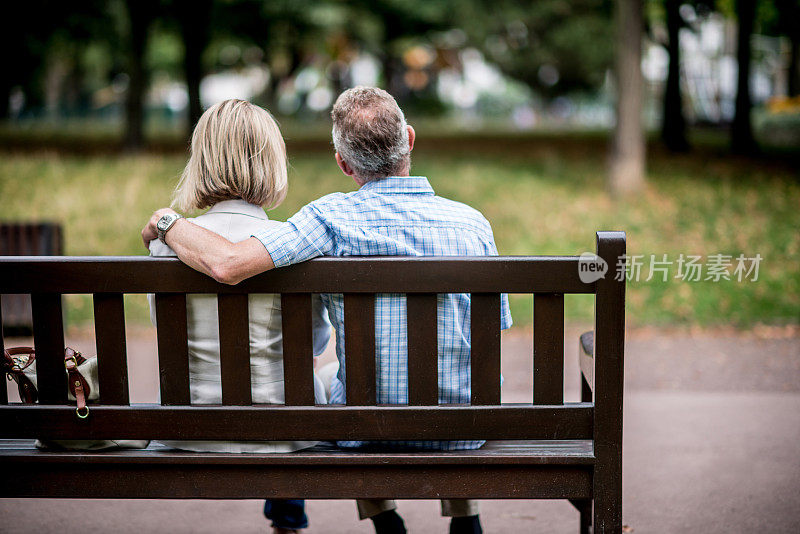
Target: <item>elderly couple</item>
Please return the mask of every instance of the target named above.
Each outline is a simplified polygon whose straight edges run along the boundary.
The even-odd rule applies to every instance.
[[[334,193],[311,202],[284,223],[268,220],[263,208],[275,207],[286,196],[287,180],[285,145],[277,125],[268,111],[241,100],[227,100],[208,109],[199,120],[192,138],[191,154],[173,201],[180,210],[211,207],[205,214],[190,220],[167,208],[156,211],[141,233],[144,242],[154,256],[177,255],[183,262],[223,283],[234,284],[259,273],[325,255],[336,256],[401,255],[480,256],[497,254],[490,225],[480,213],[466,205],[436,196],[425,176],[410,176],[410,155],[416,135],[392,96],[378,88],[356,87],[341,94],[332,110],[335,161],[343,173],[353,179],[360,188],[352,193]],[[439,296],[438,315],[439,397],[441,403],[468,403],[470,399],[470,297],[466,293]],[[280,298],[275,295],[252,295],[249,304],[252,398],[255,403],[280,403],[284,402]],[[407,404],[407,326],[405,300],[402,296],[378,295],[375,308],[377,403]],[[192,295],[187,303],[192,403],[221,403],[216,296]],[[327,389],[316,379],[317,402],[346,403],[343,295],[324,294],[314,299],[314,355],[322,353],[330,334],[330,322],[336,330],[336,351],[340,366]],[[191,450],[237,452],[290,452],[313,446],[314,442],[166,442],[173,447]],[[308,526],[302,500],[267,500],[264,511],[275,532],[295,532]],[[357,506],[361,519],[371,518],[377,533],[406,532],[393,500],[360,500]],[[451,517],[450,533],[481,533],[477,502],[464,500],[442,500],[442,515]],[[480,448],[484,441],[371,442],[372,447],[451,450]],[[512,324],[506,297],[502,301],[502,329]],[[340,448],[365,446],[363,442],[338,442]]]

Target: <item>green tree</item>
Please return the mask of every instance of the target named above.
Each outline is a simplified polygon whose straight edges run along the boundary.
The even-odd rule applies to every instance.
[[[545,0],[534,2],[523,2],[511,0],[477,0],[461,3],[454,12],[459,22],[469,35],[472,43],[484,51],[487,58],[498,66],[505,74],[523,82],[538,93],[548,97],[575,91],[596,91],[604,82],[606,73],[613,63],[614,41],[614,29],[611,0],[576,0],[569,2],[561,0]]]
[[[21,88],[25,98],[25,107],[30,110],[44,107],[46,90],[55,96],[57,107],[70,106],[75,108],[85,106],[87,98],[84,87],[84,57],[88,47],[104,43],[109,46],[116,41],[116,26],[106,0],[89,0],[75,4],[42,0],[30,0],[15,4],[13,13],[8,13],[0,19],[0,44],[6,51],[3,76],[0,76],[0,118],[8,117],[10,92],[16,87]],[[64,82],[55,87],[47,82],[47,75],[55,68],[60,69]]]
[[[768,33],[774,33],[787,36],[790,42],[790,50],[788,70],[788,95],[793,97],[800,95],[800,0],[775,0],[774,7],[774,17],[769,26]]]
[[[144,63],[144,57],[147,44],[149,30],[159,10],[159,4],[157,0],[127,0],[125,4],[128,23],[127,40],[127,72],[129,80],[125,106],[126,113],[124,143],[127,150],[138,150],[143,146],[144,140],[143,128],[144,124],[144,96],[148,85],[149,75]]]
[[[681,152],[688,150],[689,146],[686,136],[686,123],[683,111],[683,104],[680,81],[681,60],[679,34],[685,23],[680,13],[681,0],[664,0],[667,35],[666,47],[669,58],[668,72],[663,100],[663,109],[661,133],[661,139],[670,151]]]

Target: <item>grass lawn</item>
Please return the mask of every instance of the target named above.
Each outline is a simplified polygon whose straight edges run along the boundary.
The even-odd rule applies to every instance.
[[[746,327],[759,323],[780,324],[800,322],[800,173],[784,163],[730,159],[706,153],[678,157],[655,153],[649,160],[647,192],[634,199],[612,199],[604,189],[605,156],[601,143],[573,139],[553,144],[539,139],[486,145],[474,137],[463,144],[427,142],[421,136],[414,157],[414,173],[428,175],[437,193],[469,204],[482,211],[492,224],[500,254],[575,254],[594,250],[594,231],[601,229],[627,230],[629,254],[643,255],[642,280],[628,284],[628,320],[633,324],[729,324]],[[40,152],[28,153],[0,152],[0,196],[3,200],[2,220],[54,220],[64,225],[67,255],[136,255],[146,253],[139,239],[140,228],[154,209],[166,205],[185,161],[185,155],[85,156]],[[329,192],[354,190],[354,184],[338,171],[328,150],[291,151],[290,192],[286,202],[269,214],[273,219],[285,219],[307,202]],[[692,282],[675,279],[676,263],[669,266],[669,281],[662,282],[660,275],[647,282],[651,253],[675,263],[680,254],[707,256],[714,254],[761,256],[758,281],[721,280]],[[569,295],[565,306],[568,319],[591,321],[591,299]],[[84,297],[70,297],[67,306],[71,324],[85,322],[91,315],[91,301]],[[531,323],[531,298],[515,297],[511,302],[516,324]],[[148,321],[143,298],[133,297],[128,300],[130,318],[142,322]]]

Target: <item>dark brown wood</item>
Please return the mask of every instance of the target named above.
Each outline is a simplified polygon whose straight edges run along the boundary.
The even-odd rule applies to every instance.
[[[499,294],[492,294],[472,293],[471,298],[471,404],[476,405],[495,405],[501,403],[501,389],[500,372],[501,366],[500,351],[501,311]]]
[[[624,232],[597,232],[597,255],[609,265],[609,271],[605,278],[598,280],[595,311],[594,348],[595,425],[594,430],[595,452],[598,462],[595,468],[593,481],[594,505],[594,532],[620,532],[622,527],[622,454],[624,321],[625,277],[615,277],[615,268],[626,253],[625,236]]]
[[[182,294],[175,294],[163,293],[155,295],[160,385],[161,404],[166,405],[185,405],[190,403],[187,328],[186,296]]]
[[[593,518],[596,533],[621,531],[622,372],[624,328],[624,282],[613,280],[613,273],[593,284],[579,283],[577,257],[531,258],[325,258],[270,272],[235,286],[223,286],[172,259],[120,258],[0,258],[0,292],[23,292],[27,287],[34,295],[39,326],[35,339],[45,353],[54,353],[53,322],[61,339],[56,367],[43,358],[45,381],[63,380],[63,332],[59,294],[74,291],[95,293],[99,351],[121,355],[112,366],[124,361],[124,319],[121,293],[156,292],[162,405],[111,405],[104,395],[85,420],[75,418],[73,405],[0,405],[0,438],[28,438],[27,446],[0,446],[0,497],[205,498],[569,498],[581,513],[581,532],[586,532]],[[523,442],[491,443],[481,450],[409,452],[315,451],[286,454],[167,453],[152,447],[146,451],[92,452],[42,452],[31,449],[32,439],[369,440],[506,439]],[[249,389],[240,386],[249,377],[247,296],[251,292],[283,294],[287,406],[250,406]],[[535,292],[536,405],[500,405],[500,296],[504,292]],[[436,293],[472,293],[472,405],[437,405]],[[223,370],[223,400],[243,405],[189,406],[186,293],[220,293],[221,347]],[[347,406],[313,406],[311,375],[311,292],[344,293]],[[375,293],[408,293],[410,404],[376,406]],[[596,291],[596,337],[589,355],[581,342],[582,398],[592,399],[587,380],[593,381],[596,403],[563,403],[563,293]],[[598,253],[613,270],[625,248],[623,233],[598,233]],[[101,385],[111,372],[100,357]],[[68,481],[80,478],[84,483],[78,493]]]
[[[211,495],[220,499],[306,498],[310,499],[407,498],[437,499],[442,498],[523,498],[528,499],[587,498],[591,496],[591,468],[586,466],[535,465],[530,466],[508,465],[443,464],[421,465],[292,465],[247,463],[240,465],[192,463],[124,464],[88,464],[72,461],[55,464],[19,463],[10,465],[0,473],[0,497],[166,498],[204,499]],[[81,480],[80,488],[65,484],[64,480]],[[252,455],[227,455],[240,457]]]
[[[344,293],[345,350],[345,361],[346,401],[349,406],[367,406],[376,404],[375,320],[374,315],[375,296],[371,294],[362,294]]]
[[[3,380],[3,382],[0,386],[0,405],[6,405],[8,402],[8,395],[7,388],[9,384],[9,380]],[[0,295],[0,352],[3,352],[5,349],[2,327],[3,322],[2,317],[2,307],[3,297],[4,296]]]
[[[223,405],[248,405],[252,404],[250,366],[250,348],[248,304],[248,294],[219,294],[218,299],[218,317],[219,327],[222,400]]]
[[[578,273],[578,258],[553,256],[519,257],[448,257],[318,258],[284,269],[274,269],[233,286],[217,283],[211,278],[188,267],[175,258],[126,257],[72,257],[67,258],[51,257],[0,257],[0,293],[29,292],[92,293],[101,288],[103,292],[146,293],[286,293],[299,292],[322,293],[531,293],[593,293],[595,284],[581,283]]]
[[[554,406],[509,405],[497,406],[457,406],[444,405],[424,407],[390,406],[357,407],[353,406],[318,406],[312,407],[168,406],[150,405],[93,407],[89,419],[79,420],[71,406],[0,406],[0,438],[123,439],[312,440],[497,439],[588,439],[592,434],[592,405],[577,403]]]
[[[564,335],[564,297],[560,294],[535,294],[534,299],[534,368],[533,377],[534,381],[533,396],[533,404],[543,404],[547,405],[563,403]]]
[[[315,404],[313,376],[313,342],[312,305],[311,294],[293,293],[281,295],[281,305],[283,345],[284,379],[285,404],[289,406],[310,406]]]
[[[95,293],[93,297],[98,376],[100,388],[100,400],[102,404],[123,405],[129,404],[129,395],[125,327],[123,294],[117,293]]]
[[[36,357],[35,361],[39,402],[43,404],[52,404],[65,403],[67,399],[66,374],[64,364],[64,346],[63,317],[61,295],[54,293],[43,294],[33,294],[31,298],[34,336],[34,346],[36,350]]]
[[[439,403],[438,388],[438,349],[437,316],[437,294],[408,294],[407,299],[408,368],[408,404],[413,405],[435,405]]]

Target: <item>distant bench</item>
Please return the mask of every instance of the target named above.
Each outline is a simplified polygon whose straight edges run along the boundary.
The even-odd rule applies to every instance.
[[[579,280],[579,257],[322,258],[259,275],[234,286],[222,285],[172,259],[121,257],[0,257],[0,293],[31,293],[40,405],[8,404],[5,387],[0,392],[0,497],[259,499],[264,497],[324,499],[385,498],[410,499],[471,498],[569,499],[580,512],[581,532],[622,532],[622,431],[624,284],[611,275],[590,284]],[[394,440],[495,439],[480,450],[407,452],[322,451],[281,454],[234,454],[167,451],[163,447],[111,452],[45,452],[34,449],[32,438],[61,439],[264,440]],[[63,361],[62,293],[93,293],[101,397],[85,421],[78,418],[66,398]],[[438,405],[436,293],[472,293],[472,396],[470,405]],[[253,405],[250,390],[247,293],[281,293],[286,405]],[[500,293],[534,293],[534,404],[500,404]],[[315,406],[312,376],[311,294],[344,293],[347,406]],[[408,304],[409,405],[376,405],[374,302],[375,293],[405,293]],[[190,406],[186,311],[186,293],[217,293],[219,298],[222,406]],[[161,405],[129,404],[123,300],[124,293],[156,293]],[[594,343],[583,337],[582,403],[563,403],[564,293],[595,293]],[[596,253],[611,266],[626,251],[622,232],[598,232]]]
[[[0,256],[22,256],[63,255],[63,231],[59,224],[51,222],[1,222],[0,227]],[[0,323],[7,335],[30,335],[32,327],[30,297],[26,295],[17,295],[9,294],[4,298],[0,307],[0,313],[3,319]]]

